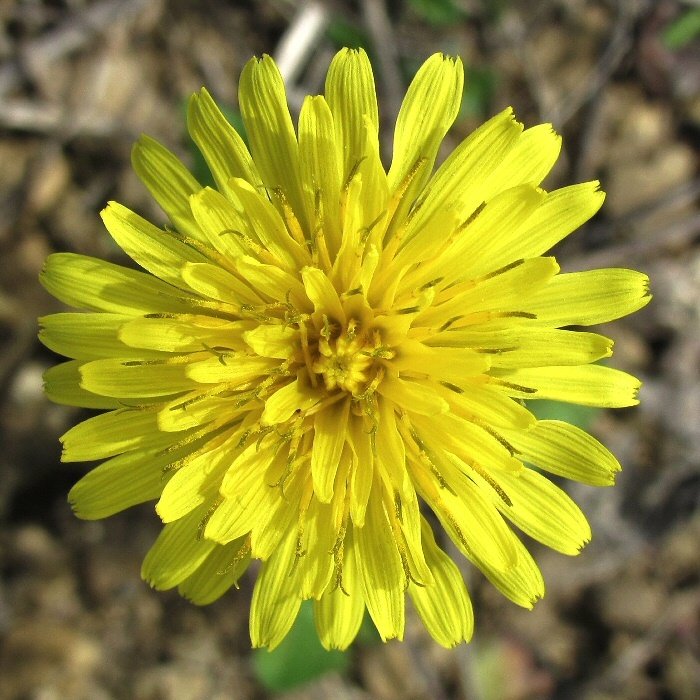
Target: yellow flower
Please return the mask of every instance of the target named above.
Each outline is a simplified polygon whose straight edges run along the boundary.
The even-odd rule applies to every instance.
[[[65,460],[106,460],[75,485],[69,496],[78,517],[98,519],[152,498],[165,527],[143,563],[143,577],[159,590],[174,587],[197,604],[212,602],[237,582],[253,558],[262,560],[253,595],[250,626],[253,645],[274,647],[285,637],[304,599],[313,599],[318,631],[324,646],[346,648],[356,635],[366,606],[383,639],[403,637],[406,591],[436,641],[449,647],[471,637],[473,625],[471,602],[457,566],[436,542],[432,527],[439,521],[457,548],[511,600],[528,608],[544,593],[542,577],[531,556],[507,523],[562,553],[576,554],[591,535],[586,519],[571,499],[539,470],[597,485],[611,484],[620,465],[604,447],[580,429],[558,421],[536,420],[521,400],[545,398],[603,407],[633,406],[640,382],[627,374],[592,363],[611,354],[612,341],[594,333],[561,330],[563,326],[598,324],[633,312],[648,303],[648,278],[621,268],[560,275],[554,258],[541,255],[592,216],[605,198],[596,181],[547,192],[538,187],[558,157],[561,141],[548,124],[525,130],[509,109],[494,117],[461,144],[433,174],[438,148],[459,110],[464,79],[461,61],[435,54],[422,66],[408,90],[397,121],[391,167],[386,174],[379,156],[377,103],[371,67],[364,51],[343,50],[328,71],[325,95],[306,98],[295,134],[278,68],[269,57],[249,61],[240,78],[240,107],[250,141],[250,152],[204,90],[189,101],[188,128],[211,169],[218,189],[203,188],[168,150],[144,136],[133,149],[134,168],[174,225],[162,230],[115,202],[102,213],[113,239],[146,273],[71,253],[50,255],[41,276],[45,287],[65,303],[94,313],[61,313],[42,318],[41,340],[50,348],[73,359],[46,373],[46,394],[59,403],[109,410],[72,428],[63,438]]]

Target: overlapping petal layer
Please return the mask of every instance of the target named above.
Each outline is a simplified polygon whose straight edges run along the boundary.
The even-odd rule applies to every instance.
[[[562,553],[575,554],[591,536],[585,517],[567,495],[532,467],[597,486],[611,484],[620,465],[601,443],[565,422],[537,421],[520,400],[546,398],[610,407],[635,405],[639,381],[622,372],[593,363],[612,354],[612,341],[596,333],[572,331],[567,326],[599,324],[635,311],[649,302],[647,278],[630,270],[601,270],[563,275],[546,251],[593,215],[604,201],[596,182],[546,192],[540,185],[558,156],[561,141],[548,124],[524,130],[507,109],[472,134],[433,172],[439,146],[459,109],[464,77],[461,62],[438,54],[423,64],[408,91],[397,122],[392,165],[386,172],[379,157],[378,112],[371,67],[364,52],[345,50],[334,57],[323,96],[306,98],[295,132],[278,69],[269,57],[250,61],[240,79],[240,104],[251,153],[204,90],[189,101],[188,128],[213,173],[217,189],[203,188],[169,150],[144,136],[133,149],[134,168],[173,224],[162,230],[116,203],[102,213],[108,232],[145,273],[73,254],[51,255],[42,274],[44,287],[67,304],[93,313],[62,313],[42,318],[41,340],[71,360],[46,374],[47,395],[60,403],[110,410],[73,428],[63,438],[65,460],[107,459],[75,485],[69,497],[79,517],[100,518],[152,499],[165,527],[143,563],[143,576],[158,589],[175,588],[198,605],[213,601],[238,582],[253,557],[262,560],[250,609],[252,643],[273,648],[285,637],[303,600],[313,598],[318,631],[324,646],[345,648],[356,636],[366,607],[383,639],[403,637],[406,591],[431,634],[446,647],[471,638],[473,610],[459,569],[435,539],[437,521],[459,549],[511,600],[528,608],[545,591],[539,569],[509,524]]]

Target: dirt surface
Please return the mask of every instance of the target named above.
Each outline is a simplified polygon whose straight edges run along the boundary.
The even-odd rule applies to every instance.
[[[519,700],[696,700],[700,695],[700,229],[698,161],[700,138],[700,42],[673,39],[694,3],[668,0],[400,1],[363,0],[310,5],[294,0],[0,0],[0,699],[5,700],[253,700],[272,696],[256,673],[247,628],[251,579],[210,607],[196,608],[173,593],[152,592],[139,578],[140,563],[160,527],[151,505],[99,522],[78,522],[65,500],[68,489],[86,471],[86,465],[59,463],[59,436],[89,412],[50,404],[43,398],[41,373],[59,360],[36,341],[36,316],[62,310],[38,285],[37,274],[47,253],[68,250],[126,262],[101,225],[98,212],[112,198],[161,223],[163,218],[130,168],[130,144],[145,131],[193,163],[184,132],[183,106],[188,95],[205,84],[220,103],[236,110],[236,82],[247,59],[265,51],[278,57],[291,81],[290,102],[297,110],[303,94],[320,92],[326,67],[339,43],[355,39],[371,47],[387,136],[410,72],[435,50],[462,56],[468,67],[468,94],[462,116],[447,139],[451,147],[486,117],[511,104],[527,126],[550,120],[564,136],[564,154],[547,187],[598,178],[609,195],[601,214],[555,251],[564,270],[609,266],[635,267],[649,274],[655,299],[643,312],[603,328],[617,342],[613,364],[644,379],[640,407],[584,418],[625,466],[616,486],[605,490],[573,485],[569,490],[590,517],[595,540],[574,560],[531,545],[547,581],[547,597],[529,613],[507,602],[475,571],[464,568],[475,603],[477,627],[474,643],[449,651],[436,646],[411,613],[405,643],[355,644],[346,673],[327,675],[288,692],[288,698]],[[312,13],[320,7],[326,30],[314,31]]]

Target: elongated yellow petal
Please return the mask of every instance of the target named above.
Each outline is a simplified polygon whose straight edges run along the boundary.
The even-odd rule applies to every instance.
[[[342,572],[342,588],[339,586],[325,593],[320,599],[314,601],[314,618],[319,637],[324,647],[328,649],[346,649],[352,642],[358,633],[363,617],[365,606],[361,587],[358,579],[353,532],[351,528],[347,533],[344,546],[345,554]]]
[[[593,216],[602,206],[605,196],[599,189],[599,182],[593,181],[563,188],[549,193],[539,210],[521,226],[514,229],[512,235],[502,237],[499,244],[493,246],[491,252],[494,265],[499,266],[521,257],[527,258],[540,255],[548,250]]]
[[[444,647],[450,648],[471,639],[474,624],[473,611],[470,598],[460,571],[448,555],[437,546],[430,526],[424,518],[421,519],[423,543],[426,559],[434,578],[434,583],[429,586],[419,586],[412,582],[408,585],[408,592],[422,621],[435,640]]]
[[[554,165],[559,156],[561,149],[561,138],[553,129],[551,124],[541,124],[523,131],[511,150],[487,180],[485,187],[487,191],[493,188],[493,194],[521,184],[530,184],[538,187]]]
[[[61,437],[63,448],[62,461],[78,461],[104,459],[130,450],[141,449],[161,440],[162,436],[158,436],[156,412],[152,409],[122,409],[95,416],[75,426]]]
[[[359,580],[367,608],[382,639],[403,638],[405,622],[405,598],[404,593],[405,579],[401,561],[384,508],[380,483],[375,479],[367,509],[364,528],[352,528],[356,546],[354,551]]]
[[[216,600],[230,588],[235,586],[249,565],[251,559],[250,552],[246,550],[246,538],[241,538],[226,545],[215,546],[206,558],[195,571],[178,585],[178,590],[181,595],[197,605],[206,605]]]
[[[460,382],[468,377],[481,374],[487,371],[490,366],[490,359],[483,354],[479,354],[466,347],[454,348],[448,348],[442,347],[438,349],[415,341],[408,340],[400,345],[397,349],[397,355],[392,365],[399,370],[407,370],[423,374],[428,366],[431,370],[431,376],[440,381],[455,381]]]
[[[342,167],[341,183],[346,183],[349,175],[365,153],[365,125],[369,125],[369,133],[376,143],[378,139],[379,120],[376,94],[371,64],[365,51],[361,49],[343,49],[335,56],[329,68],[325,85],[325,96],[333,116],[338,154]]]
[[[284,192],[298,220],[303,224],[307,225],[307,214],[302,190],[299,163],[298,145],[287,103],[285,89],[279,70],[271,58],[265,54],[261,59],[253,58],[246,65],[240,76],[239,89],[239,104],[254,160],[264,184],[268,188]]]
[[[172,522],[181,518],[206,501],[210,501],[216,494],[216,487],[223,473],[231,465],[231,454],[235,448],[235,441],[229,441],[225,438],[221,443],[214,441],[207,446],[207,450],[191,459],[186,460],[184,465],[178,468],[165,486],[156,507],[156,511],[164,523]]]
[[[249,251],[244,240],[244,236],[249,233],[246,219],[226,197],[209,187],[205,187],[190,197],[190,205],[193,215],[209,246],[227,258],[234,259]]]
[[[447,402],[432,388],[417,381],[405,380],[400,378],[387,375],[379,388],[380,393],[403,410],[414,411],[418,413],[432,416],[442,413],[446,413],[449,409]]]
[[[329,503],[333,495],[333,487],[340,457],[346,440],[346,430],[350,407],[350,400],[345,400],[331,406],[319,414],[314,423],[314,442],[311,457],[311,469],[315,493],[320,503]]]
[[[589,524],[581,511],[566,493],[553,484],[546,478],[531,469],[523,469],[517,475],[502,473],[498,475],[498,481],[508,495],[511,502],[509,506],[496,497],[491,497],[494,503],[504,515],[527,534],[551,548],[566,554],[575,555],[592,538]]]
[[[547,471],[570,479],[597,486],[608,486],[614,483],[616,473],[621,469],[619,462],[600,442],[578,427],[560,421],[547,420],[539,422],[526,432],[505,432],[506,437],[521,454],[523,459]]]
[[[167,482],[167,476],[163,470],[170,458],[160,458],[154,450],[125,453],[103,463],[91,471],[75,484],[69,493],[68,498],[77,517],[90,520],[103,518],[137,504],[158,498]]]
[[[587,364],[612,355],[612,340],[597,334],[554,329],[522,328],[515,329],[488,331],[465,329],[456,329],[450,335],[465,346],[477,352],[488,353],[493,368],[505,368],[536,367],[560,365],[576,365]]]
[[[81,387],[98,394],[120,398],[141,398],[172,395],[195,387],[197,383],[186,375],[186,356],[174,359],[162,360],[124,361],[116,359],[95,360],[80,367]]]
[[[272,325],[259,325],[252,329],[244,332],[242,336],[248,346],[257,354],[263,357],[285,359],[298,350],[300,343],[300,332],[288,326]]]
[[[182,280],[178,271],[185,261],[194,262],[206,262],[206,257],[171,234],[156,227],[121,205],[112,202],[101,214],[106,227],[117,243],[123,249],[141,266],[156,276],[176,286],[182,286]]]
[[[39,337],[43,344],[53,351],[78,360],[88,360],[108,358],[143,358],[144,354],[125,345],[118,337],[119,330],[123,324],[131,320],[131,316],[112,314],[61,313],[39,318],[41,328]],[[152,357],[163,356],[153,352]]]
[[[411,201],[422,188],[429,177],[441,142],[457,115],[461,104],[464,76],[462,61],[440,54],[435,54],[424,63],[415,76],[409,87],[400,109],[395,130],[392,163],[388,175],[388,184],[392,192],[401,186],[419,161],[426,161],[418,176],[412,179],[405,194],[406,200]]]
[[[241,208],[246,214],[249,229],[260,243],[276,260],[278,265],[287,270],[295,271],[300,267],[311,262],[311,257],[290,234],[285,227],[284,221],[271,202],[243,179],[233,179],[228,183],[232,194],[240,204]]]
[[[321,398],[320,392],[311,387],[301,372],[296,380],[279,389],[266,401],[261,420],[263,425],[272,425],[287,421],[295,411],[302,411],[307,410],[319,402]]]
[[[512,110],[507,109],[487,122],[469,137],[449,156],[430,181],[415,206],[415,214],[411,219],[407,239],[419,231],[440,211],[446,209],[454,209],[459,219],[464,220],[476,209],[483,200],[481,184],[495,169],[515,144],[522,130],[522,125],[514,120]]]
[[[184,282],[199,295],[223,302],[232,306],[231,311],[238,309],[242,303],[250,303],[254,304],[261,303],[261,299],[256,292],[252,291],[248,285],[228,271],[220,267],[204,262],[195,263],[191,262],[186,262],[179,271]]]
[[[142,135],[132,149],[132,164],[137,174],[180,233],[201,240],[205,240],[193,217],[188,203],[190,195],[200,190],[201,186],[176,156],[152,138]]]
[[[147,350],[162,351],[152,353],[155,358],[162,357],[166,352],[175,353],[195,352],[215,348],[224,351],[242,351],[246,349],[246,345],[241,339],[240,335],[252,326],[248,321],[234,321],[196,314],[174,315],[157,315],[133,319],[127,318],[119,327],[118,337],[122,344],[127,346],[127,352],[114,356],[127,357],[141,351],[141,357],[148,356]]]
[[[631,406],[639,403],[637,396],[641,382],[631,375],[612,368],[596,365],[587,365],[575,367],[544,367],[510,370],[494,370],[493,374],[508,385],[507,389],[512,395],[530,399],[541,398],[564,401],[577,404],[612,408]]]
[[[188,102],[187,115],[188,131],[205,158],[220,191],[225,191],[231,177],[242,177],[255,187],[261,183],[257,168],[242,139],[234,127],[230,125],[215,103],[206,89],[202,89],[199,93],[193,94]]]
[[[271,651],[281,642],[293,624],[301,605],[301,597],[296,590],[294,570],[296,540],[294,533],[290,533],[268,560],[263,563],[254,588],[250,614],[250,636],[254,647],[268,647]]]
[[[438,384],[435,389],[450,405],[450,409],[457,416],[471,420],[476,418],[498,428],[515,428],[519,429],[528,428],[535,424],[536,419],[526,408],[516,401],[502,394],[497,390],[488,386],[468,386],[467,391],[451,385],[446,386]]]
[[[142,578],[158,590],[166,590],[175,586],[187,579],[206,559],[216,545],[211,541],[197,537],[199,524],[206,513],[209,504],[205,503],[181,519],[165,525],[158,538],[145,557],[141,571]]]
[[[337,146],[336,129],[333,116],[326,100],[322,96],[306,97],[299,116],[299,143],[301,176],[309,210],[314,212],[314,225],[320,226],[316,236],[323,234],[324,242],[319,244],[326,246],[331,259],[337,254],[341,243],[341,221],[340,212],[341,190],[343,174],[341,170],[343,161]]]
[[[68,305],[92,311],[139,315],[144,312],[164,312],[185,313],[192,310],[193,297],[152,276],[93,258],[71,253],[54,253],[46,259],[40,278],[42,285],[53,295]]]
[[[649,279],[645,274],[630,270],[611,268],[558,275],[531,297],[523,307],[537,316],[535,323],[554,326],[573,325],[589,325],[607,322],[633,312],[645,306],[651,299],[649,292]]]
[[[81,369],[85,363],[77,360],[73,360],[55,366],[46,371],[43,376],[45,394],[52,401],[64,405],[98,409],[116,409],[123,406],[116,398],[95,394],[81,387]]]
[[[544,596],[545,588],[541,572],[534,560],[526,548],[518,539],[514,537],[514,544],[517,554],[516,564],[506,570],[494,568],[488,563],[472,555],[468,556],[483,572],[491,582],[504,595],[516,604],[528,609],[533,609],[535,601]]]

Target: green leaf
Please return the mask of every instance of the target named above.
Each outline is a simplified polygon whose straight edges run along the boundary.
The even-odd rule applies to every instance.
[[[662,41],[667,48],[671,50],[677,50],[686,46],[695,38],[700,34],[700,7],[696,7],[685,12],[677,19],[665,27],[661,34]]]
[[[346,21],[342,18],[336,17],[331,21],[326,30],[326,36],[338,49],[343,48],[357,49],[364,48],[371,57],[371,42],[368,34],[362,29],[356,25]]]
[[[483,118],[492,111],[491,107],[498,82],[498,76],[492,68],[466,67],[465,86],[460,109],[459,118],[470,117],[474,116]]]
[[[430,24],[437,26],[445,26],[456,23],[462,18],[463,14],[461,10],[455,6],[453,0],[408,0],[408,3],[417,14]]]
[[[559,420],[576,426],[584,430],[588,431],[599,414],[601,409],[594,407],[543,399],[544,400],[535,400],[527,402],[527,408],[535,415],[538,420]]]
[[[263,687],[274,692],[283,692],[308,682],[328,672],[334,671],[341,673],[348,668],[350,661],[348,653],[336,650],[330,651],[325,650],[319,641],[314,622],[313,603],[310,599],[303,603],[296,620],[289,633],[279,646],[270,652],[260,649],[254,651],[253,665],[256,676]]]

